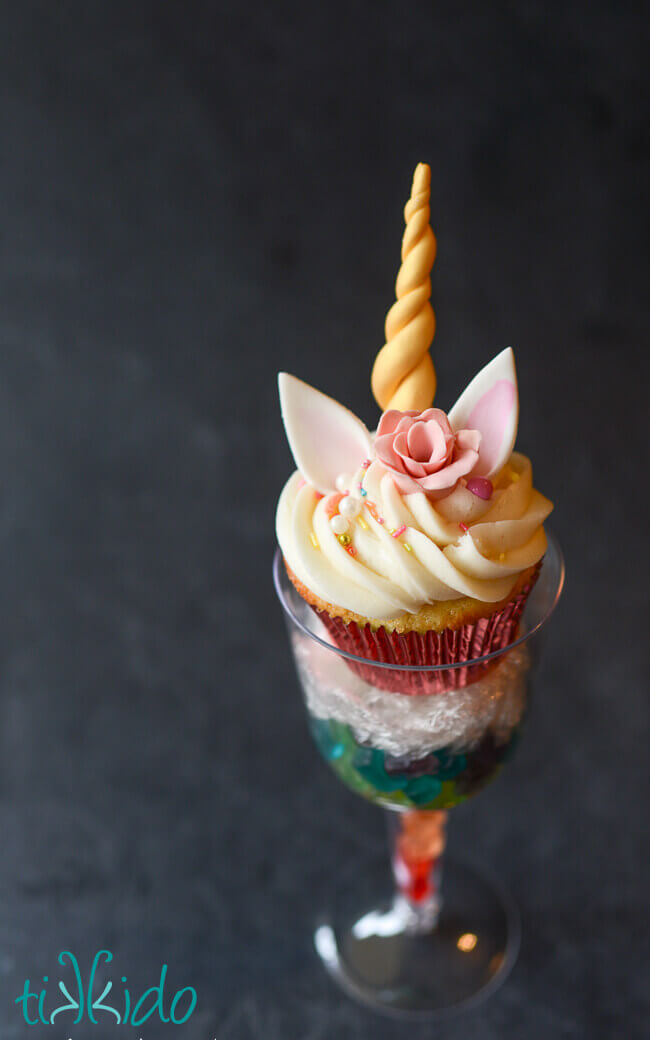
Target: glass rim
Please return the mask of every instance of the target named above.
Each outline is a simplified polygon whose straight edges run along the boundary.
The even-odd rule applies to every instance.
[[[284,568],[281,548],[277,546],[273,560],[273,578],[275,590],[284,612],[303,633],[327,650],[356,664],[403,672],[440,672],[482,664],[495,659],[526,642],[546,624],[557,606],[565,584],[565,563],[563,554],[558,541],[552,532],[546,530],[548,543],[545,558],[550,549],[555,556],[558,570],[558,577],[550,604],[534,626],[507,645],[480,657],[456,662],[433,665],[410,665],[379,661],[353,654],[340,648],[319,636],[306,625],[297,615],[289,602],[282,584],[282,575],[291,584]]]

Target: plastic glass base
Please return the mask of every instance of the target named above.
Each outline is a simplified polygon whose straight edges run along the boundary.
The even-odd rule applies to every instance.
[[[442,890],[443,902],[435,927],[422,933],[417,932],[410,906],[400,897],[382,907],[368,909],[362,916],[353,919],[334,916],[318,925],[314,937],[315,947],[329,974],[349,995],[379,1011],[396,1017],[429,1018],[449,1015],[479,1003],[491,994],[505,981],[515,962],[520,944],[520,925],[518,911],[506,893],[468,866],[451,860],[445,862]]]

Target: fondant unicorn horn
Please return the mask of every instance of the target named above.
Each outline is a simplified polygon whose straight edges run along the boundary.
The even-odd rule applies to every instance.
[[[431,292],[430,272],[436,255],[436,241],[430,225],[430,166],[421,162],[415,169],[410,198],[404,210],[406,226],[403,237],[401,254],[402,262],[396,281],[396,301],[387,314],[385,325],[386,342],[375,360],[371,378],[372,392],[383,411],[390,409],[422,411],[432,404],[436,387],[436,375],[429,351],[435,330],[435,316],[429,300]]]

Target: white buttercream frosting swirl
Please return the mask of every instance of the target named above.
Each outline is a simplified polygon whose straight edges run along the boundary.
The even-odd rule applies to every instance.
[[[447,497],[434,501],[423,492],[401,493],[386,466],[377,459],[354,474],[342,475],[337,482],[339,493],[322,496],[296,472],[282,490],[276,518],[277,537],[286,562],[300,582],[324,602],[373,620],[387,620],[405,613],[416,613],[426,604],[466,597],[493,604],[508,596],[521,573],[542,559],[547,545],[543,524],[553,507],[551,502],[533,488],[531,463],[527,457],[513,451],[507,464],[492,480],[493,492],[489,501],[477,496],[461,483]],[[336,532],[331,516],[339,511],[342,491],[357,501],[359,512],[348,508],[349,520],[346,536]]]

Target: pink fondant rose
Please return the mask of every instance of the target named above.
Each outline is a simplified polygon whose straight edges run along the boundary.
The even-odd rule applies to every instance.
[[[461,477],[468,475],[477,463],[481,434],[476,430],[453,431],[446,414],[438,408],[430,408],[422,412],[389,410],[382,415],[375,439],[375,453],[388,470],[402,493],[423,492],[432,498],[441,498],[451,493]]]

